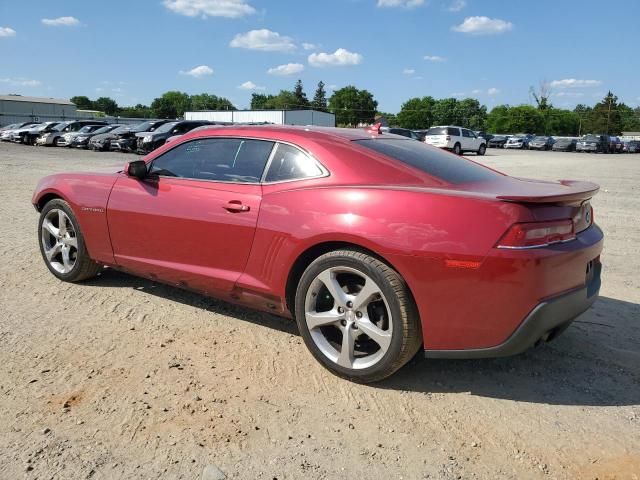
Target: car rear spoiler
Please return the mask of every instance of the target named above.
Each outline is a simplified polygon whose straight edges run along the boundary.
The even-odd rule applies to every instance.
[[[584,181],[562,180],[558,182],[542,182],[533,180],[523,179],[518,179],[524,182],[535,182],[537,188],[533,189],[525,188],[522,193],[507,194],[497,195],[496,198],[503,201],[523,203],[560,203],[582,201],[592,198],[599,190],[599,185],[591,182]],[[530,189],[530,193],[525,191]]]

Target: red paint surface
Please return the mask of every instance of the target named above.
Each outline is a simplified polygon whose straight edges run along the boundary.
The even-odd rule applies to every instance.
[[[538,182],[501,175],[488,183],[451,185],[355,144],[350,140],[372,137],[364,130],[273,127],[219,127],[191,133],[145,157],[147,162],[182,142],[198,137],[237,136],[287,141],[311,153],[331,174],[325,178],[265,185],[220,183],[173,178],[138,180],[119,173],[111,175],[71,174],[46,177],[37,187],[33,201],[36,205],[44,195],[55,194],[67,200],[74,208],[92,258],[134,273],[288,316],[285,294],[291,267],[305,251],[325,242],[344,242],[366,248],[384,259],[404,277],[418,305],[426,349],[458,349],[491,347],[505,340],[539,301],[584,285],[586,264],[600,255],[603,238],[595,226],[582,231],[575,241],[533,250],[502,250],[494,247],[513,223],[577,218],[580,214],[579,202],[597,193],[597,186],[587,182]],[[233,213],[224,208],[230,202],[240,202],[250,210]],[[104,209],[102,213],[81,208]]]

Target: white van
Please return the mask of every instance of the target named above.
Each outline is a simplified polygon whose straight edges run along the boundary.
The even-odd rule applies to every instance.
[[[474,132],[468,129],[457,126],[435,126],[428,129],[425,133],[424,142],[437,147],[453,151],[455,154],[459,155],[465,152],[475,152],[479,155],[484,155],[486,151],[486,141],[483,137],[478,137]]]

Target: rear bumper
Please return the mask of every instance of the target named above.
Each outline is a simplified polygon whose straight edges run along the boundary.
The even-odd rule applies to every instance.
[[[539,343],[553,340],[569,326],[572,321],[591,307],[598,297],[601,281],[601,270],[602,266],[598,259],[593,262],[592,276],[585,286],[567,293],[552,297],[541,302],[529,313],[512,335],[499,345],[487,348],[455,350],[425,350],[425,356],[429,358],[452,359],[468,359],[501,357],[519,354]]]

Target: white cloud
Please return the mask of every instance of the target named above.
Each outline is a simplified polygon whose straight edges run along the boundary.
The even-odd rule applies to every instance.
[[[452,97],[462,97],[466,95],[464,92],[454,92],[449,95]]]
[[[0,83],[7,84],[12,86],[33,87],[39,86],[43,83],[39,80],[20,78],[0,78]]]
[[[248,4],[246,0],[164,0],[165,7],[174,12],[183,15],[191,17],[201,16],[202,18],[213,17],[240,18],[244,16],[253,14],[256,12],[255,8]]]
[[[268,69],[267,73],[271,75],[282,76],[292,75],[303,71],[305,67],[301,64],[297,63],[287,63],[289,64],[280,65],[276,67],[270,68]]]
[[[314,53],[308,56],[308,60],[309,64],[315,67],[336,66],[348,66],[360,64],[364,58],[358,53],[354,53],[342,48],[338,48],[334,53]]]
[[[99,93],[104,91],[104,88],[100,87],[96,87],[95,90],[95,91]]]
[[[563,97],[576,98],[584,96],[584,93],[580,92],[573,92],[569,91],[569,92],[565,91],[561,91],[557,93],[553,93],[550,95],[557,97]]]
[[[458,12],[465,8],[467,4],[467,0],[453,0],[447,9],[448,11],[453,12]]]
[[[466,17],[462,24],[452,27],[452,30],[458,32],[476,35],[498,34],[510,31],[513,29],[513,23],[499,19],[494,19],[484,16]]]
[[[377,7],[393,7],[412,8],[423,5],[425,0],[377,0]]]
[[[482,90],[480,89],[475,89],[470,92],[475,95],[482,93]]]
[[[491,96],[496,95],[500,93],[500,91],[499,89],[495,87],[492,87],[487,90],[487,94]]]
[[[296,47],[291,38],[266,29],[259,29],[236,35],[230,43],[230,46],[236,48],[243,48],[252,50],[267,51],[280,51],[285,52],[295,50]]]
[[[0,27],[0,38],[7,37],[12,37],[16,35],[16,31],[13,29],[9,27]]]
[[[50,26],[76,26],[80,24],[80,22],[77,18],[70,16],[63,16],[53,19],[49,19],[45,18],[40,21],[45,25]]]
[[[251,81],[247,81],[236,87],[243,90],[261,90],[259,91],[265,90],[265,87],[256,85],[256,84]]]
[[[439,56],[435,55],[425,55],[423,58],[428,61],[435,62],[442,62],[446,61],[446,58],[444,57]]]
[[[190,70],[186,71],[180,71],[179,73],[182,75],[186,75],[191,76],[195,78],[200,78],[206,76],[210,76],[214,73],[213,69],[206,65],[202,65],[195,67]]]
[[[415,69],[411,68],[405,68],[402,73],[406,75],[411,75],[415,73]]]
[[[602,82],[598,80],[586,80],[582,79],[568,78],[570,79],[555,80],[550,83],[550,86],[556,88],[581,88],[598,86],[602,84]]]
[[[305,50],[314,50],[318,48],[319,46],[319,45],[311,43],[305,43],[302,43],[302,48]]]
[[[336,84],[331,84],[326,86],[327,91],[331,90],[332,91],[336,90],[338,88]],[[640,100],[640,97],[639,98]]]

